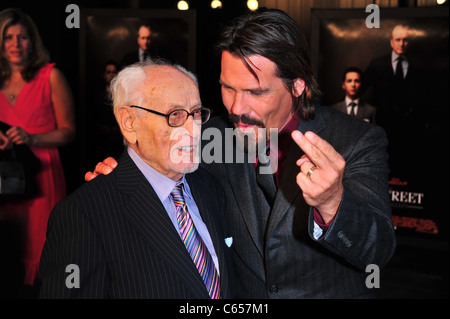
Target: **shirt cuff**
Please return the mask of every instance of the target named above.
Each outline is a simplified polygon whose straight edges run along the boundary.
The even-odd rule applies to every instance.
[[[314,213],[313,211],[314,216],[314,220],[317,225],[324,231],[322,232],[326,232],[331,223],[334,219],[334,217],[330,222],[326,223],[325,223],[322,217],[318,211],[314,208]]]

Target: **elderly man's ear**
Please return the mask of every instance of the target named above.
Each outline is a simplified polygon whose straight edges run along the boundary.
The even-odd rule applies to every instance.
[[[136,114],[130,107],[126,106],[121,106],[117,108],[116,113],[116,119],[118,123],[122,133],[126,141],[130,144],[136,144],[137,140],[137,135],[138,123]]]

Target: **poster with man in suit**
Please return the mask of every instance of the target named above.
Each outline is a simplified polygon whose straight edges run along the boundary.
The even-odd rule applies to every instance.
[[[362,82],[362,72],[359,68],[355,67],[348,67],[344,72],[341,85],[345,96],[343,100],[331,106],[335,109],[362,120],[376,124],[376,108],[370,104],[360,99],[360,90]]]
[[[448,185],[443,185],[441,178],[448,175],[448,127],[447,123],[449,108],[449,42],[448,7],[429,7],[425,8],[380,8],[380,16],[379,27],[369,28],[366,23],[367,13],[363,10],[312,10],[312,51],[318,54],[313,55],[319,82],[323,93],[322,104],[331,106],[342,98],[342,89],[338,84],[343,72],[347,66],[352,65],[363,70],[361,93],[361,98],[377,108],[376,124],[386,131],[389,143],[390,190],[394,224],[397,229],[397,233],[420,238],[448,239],[448,214],[441,213],[448,210],[448,203],[441,200],[449,193]]]

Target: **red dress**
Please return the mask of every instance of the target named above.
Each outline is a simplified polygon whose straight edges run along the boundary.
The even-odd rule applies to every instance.
[[[45,240],[48,217],[55,204],[66,196],[66,189],[64,173],[57,147],[46,148],[42,147],[30,147],[34,154],[40,159],[41,169],[36,176],[36,180],[40,194],[32,198],[13,203],[8,203],[0,206],[1,215],[20,219],[24,223],[25,239],[24,256],[25,278],[25,285],[33,285],[38,276],[39,262]],[[51,96],[50,73],[55,64],[48,64],[40,69],[35,78],[24,86],[17,97],[14,106],[10,104],[4,94],[0,91],[0,120],[12,126],[22,127],[27,133],[32,134],[46,133],[56,129],[56,121]]]

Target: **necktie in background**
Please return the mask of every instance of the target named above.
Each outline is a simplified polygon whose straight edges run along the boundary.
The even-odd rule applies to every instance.
[[[147,60],[149,57],[148,51],[144,51],[143,55],[142,62]]]
[[[356,116],[355,110],[356,104],[355,102],[350,102],[352,103],[349,103],[350,108],[351,106],[350,115],[352,116]]]
[[[403,72],[402,61],[404,60],[402,56],[399,56],[397,60],[398,61],[396,67],[395,76],[396,80],[403,80],[404,76],[403,77]]]
[[[177,208],[177,220],[181,235],[182,240],[185,246],[198,270],[205,284],[211,299],[218,299],[220,296],[220,279],[214,264],[214,262],[206,246],[197,231],[187,208],[182,192],[182,184],[175,186],[171,194],[173,198],[175,205]]]

